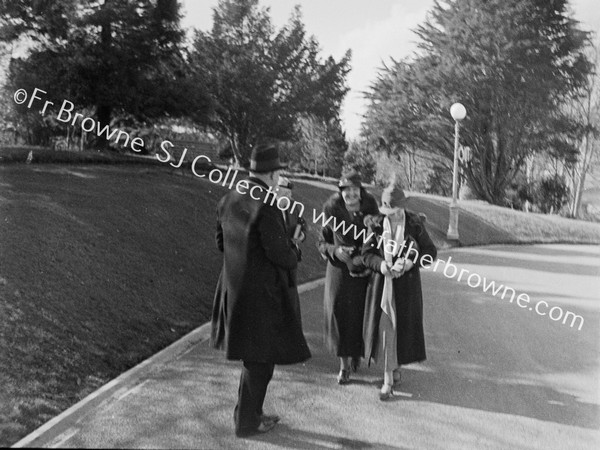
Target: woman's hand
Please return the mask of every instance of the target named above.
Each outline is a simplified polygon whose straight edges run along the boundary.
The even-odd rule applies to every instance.
[[[392,271],[400,272],[404,271],[405,265],[405,259],[403,258],[398,258],[395,262],[392,267]]]
[[[398,278],[403,275],[403,274],[405,270],[405,262],[404,258],[398,258],[395,262],[391,268],[391,271],[393,278]]]
[[[375,227],[377,224],[376,216],[374,215],[366,215],[363,220],[364,225],[369,229],[375,228]]]
[[[383,275],[386,276],[392,276],[392,272],[390,270],[390,266],[388,262],[384,261],[382,261],[380,266],[380,270]]]
[[[414,263],[412,260],[403,258],[398,258],[394,264],[391,268],[391,273],[394,278],[399,278],[414,267]]]
[[[334,253],[337,258],[341,261],[347,264],[352,262],[352,257],[351,259],[350,252],[352,251],[352,247],[344,246],[340,246],[338,247],[337,247]]]

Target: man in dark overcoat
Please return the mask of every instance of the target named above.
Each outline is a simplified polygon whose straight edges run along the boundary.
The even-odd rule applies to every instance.
[[[268,384],[272,377],[275,364],[289,364],[302,362],[310,358],[310,352],[303,334],[295,278],[292,274],[298,264],[298,253],[292,246],[286,230],[284,215],[273,199],[280,171],[284,166],[280,162],[277,146],[260,145],[253,150],[250,163],[250,175],[245,185],[240,183],[220,200],[217,210],[217,246],[224,254],[223,265],[214,297],[211,340],[213,347],[226,349],[226,359],[243,361],[237,404],[234,412],[235,432],[238,437],[269,431],[280,418],[263,414],[263,404]]]

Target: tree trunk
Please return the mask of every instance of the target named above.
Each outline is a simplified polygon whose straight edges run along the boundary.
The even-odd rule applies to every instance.
[[[112,109],[110,105],[102,104],[102,100],[100,100],[100,104],[97,105],[97,116],[99,127],[109,126],[110,125]],[[109,147],[109,143],[104,134],[98,137],[98,147],[103,149],[107,149]]]
[[[234,164],[236,168],[238,168],[242,167],[241,161],[241,157],[239,149],[238,142],[235,136],[235,135],[229,138],[234,158]]]
[[[572,211],[572,216],[576,219],[579,215],[583,191],[585,187],[585,181],[587,172],[589,168],[590,162],[593,156],[594,149],[592,144],[590,144],[590,133],[589,131],[585,137],[585,145],[584,149],[583,156],[581,163],[580,175],[577,181]]]
[[[532,179],[533,171],[534,156],[530,155],[526,160],[526,181],[528,188],[528,190]],[[525,202],[524,208],[525,212],[530,212],[531,208],[531,204],[528,198]]]
[[[586,173],[587,171],[583,170],[578,180],[575,191],[575,195],[572,212],[572,218],[578,218],[579,216],[581,204],[582,196],[585,184]]]
[[[101,26],[100,35],[101,55],[105,59],[105,66],[108,73],[110,71],[108,62],[107,61],[111,52],[112,34],[112,24],[110,21],[110,15],[105,10],[103,16],[104,22]],[[100,127],[109,126],[110,124],[112,108],[110,104],[106,104],[106,100],[103,93],[102,85],[105,80],[101,80],[101,82],[96,85],[96,96],[97,118]],[[104,134],[98,137],[97,144],[99,148],[105,149],[109,147],[109,143]],[[104,1],[103,9],[108,8],[109,0]]]
[[[414,152],[406,150],[406,154],[407,164],[408,165],[407,170],[407,186],[408,190],[414,190],[415,168],[416,163],[414,157]]]

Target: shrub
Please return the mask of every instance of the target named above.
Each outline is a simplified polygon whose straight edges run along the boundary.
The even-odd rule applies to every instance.
[[[428,177],[426,193],[448,197],[452,195],[452,172],[445,167],[439,164],[434,164],[433,168]]]
[[[555,176],[542,178],[534,192],[535,203],[543,213],[558,213],[563,206],[567,203],[569,194],[569,189],[563,176],[555,175]]]

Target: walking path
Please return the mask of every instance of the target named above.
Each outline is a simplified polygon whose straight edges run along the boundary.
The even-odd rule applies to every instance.
[[[223,354],[210,348],[206,340],[209,330],[206,324],[163,351],[119,377],[19,442],[15,446],[58,447],[275,449],[280,448],[317,449],[356,448],[398,449],[531,448],[600,448],[600,369],[598,337],[600,333],[600,249],[592,246],[540,245],[454,249],[440,253],[440,259],[452,258],[452,264],[529,294],[533,302],[541,300],[582,315],[585,319],[581,332],[528,310],[443,275],[442,270],[423,272],[428,361],[403,368],[403,383],[392,401],[380,402],[377,395],[382,379],[381,369],[361,367],[348,386],[336,385],[337,359],[326,353],[322,343],[322,281],[303,286],[301,297],[304,327],[314,358],[301,365],[277,366],[266,398],[265,412],[281,414],[283,420],[270,433],[246,439],[234,438],[232,417],[241,363],[224,361]]]

